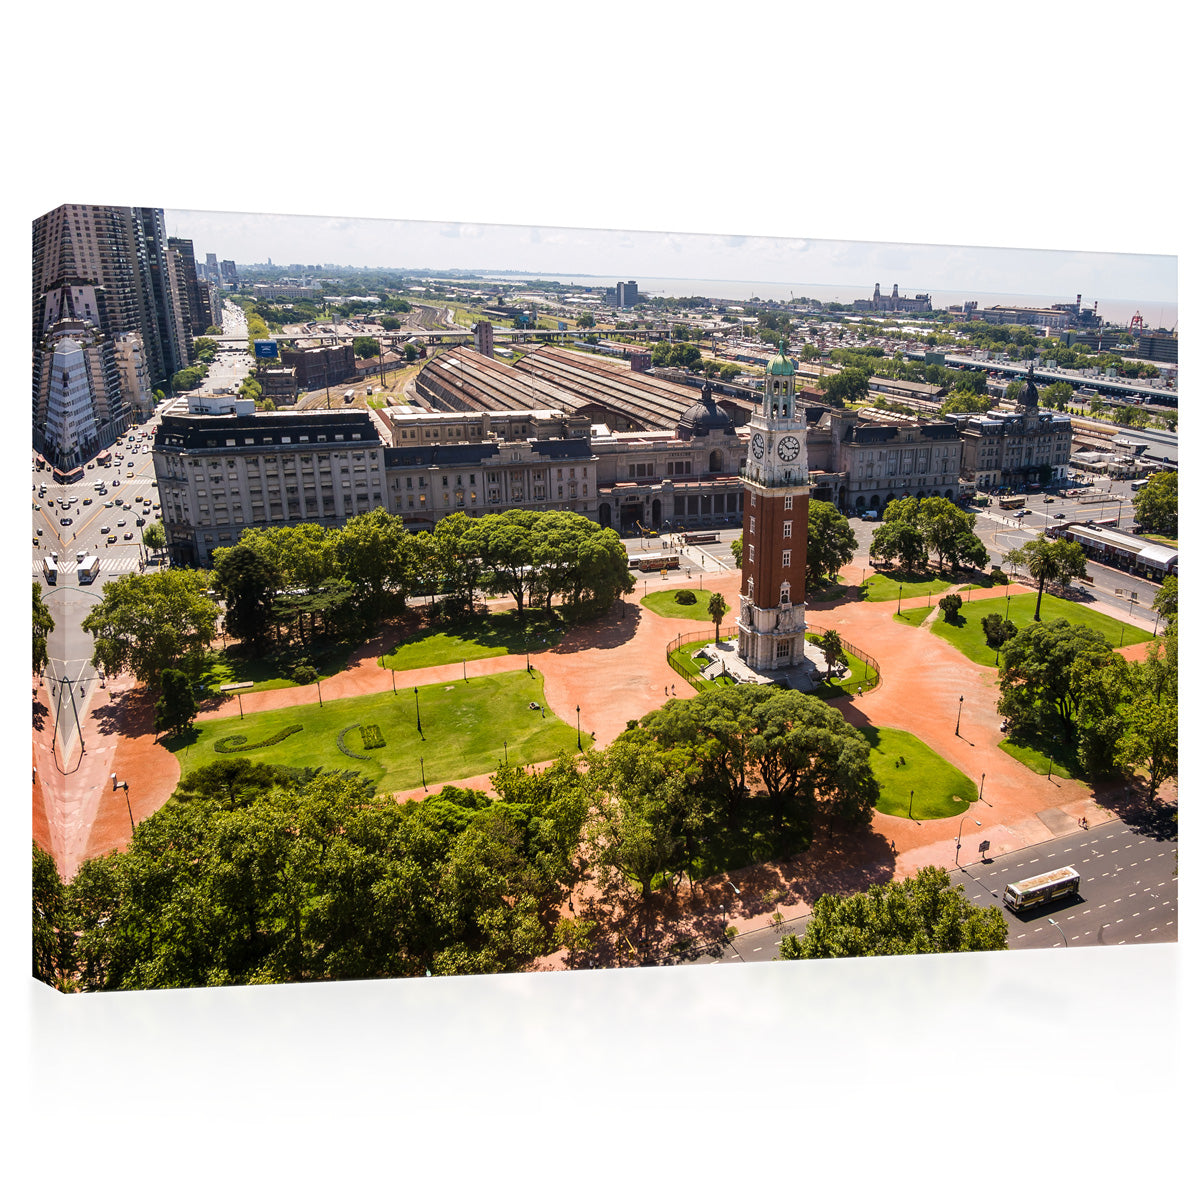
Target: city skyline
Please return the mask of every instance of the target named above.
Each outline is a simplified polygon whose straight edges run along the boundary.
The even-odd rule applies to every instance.
[[[678,233],[540,225],[521,225],[166,209],[168,232],[192,239],[198,248],[241,263],[325,264],[372,269],[496,272],[606,279],[620,278],[750,282],[796,287],[861,289],[865,297],[877,281],[889,289],[897,281],[904,294],[928,291],[1037,296],[1131,301],[1176,305],[1178,289],[1178,259],[1172,255],[971,246],[726,234]]]

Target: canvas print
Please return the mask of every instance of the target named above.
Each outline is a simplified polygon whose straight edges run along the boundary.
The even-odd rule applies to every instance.
[[[32,221],[33,976],[65,992],[755,963],[877,955],[1041,950],[1176,941],[1178,348],[1174,257],[208,212],[66,203]]]

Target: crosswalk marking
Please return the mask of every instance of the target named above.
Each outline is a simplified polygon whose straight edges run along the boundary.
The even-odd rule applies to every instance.
[[[100,557],[99,562],[99,569],[101,574],[108,573],[120,573],[135,570],[138,562],[138,556],[134,554],[117,557]],[[60,558],[59,566],[61,575],[74,574],[78,563]],[[32,565],[32,575],[36,577],[42,575],[42,564],[39,560]]]

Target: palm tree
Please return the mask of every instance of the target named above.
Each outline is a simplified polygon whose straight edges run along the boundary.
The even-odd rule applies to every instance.
[[[1005,554],[1004,560],[1007,564],[1023,567],[1038,581],[1038,590],[1034,621],[1040,621],[1040,605],[1046,582],[1053,579],[1066,587],[1072,580],[1086,574],[1086,557],[1081,546],[1077,543],[1061,539],[1049,540],[1042,534],[1030,542]]]
[[[715,624],[715,640],[719,641],[720,624],[724,616],[729,610],[729,606],[722,595],[717,592],[713,592],[708,603],[708,612]]]

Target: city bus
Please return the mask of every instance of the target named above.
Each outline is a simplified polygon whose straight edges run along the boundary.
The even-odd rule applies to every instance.
[[[85,556],[78,564],[76,572],[78,582],[82,584],[94,581],[98,573],[99,561],[96,555]]]
[[[1080,876],[1072,867],[1063,867],[1055,870],[1010,884],[1005,889],[1002,900],[1011,910],[1018,911],[1039,906],[1064,897],[1078,895]]]
[[[658,570],[677,569],[679,565],[679,555],[675,553],[649,553],[630,557],[629,564],[630,569],[646,572]]]
[[[999,507],[1003,509],[1016,509],[1025,507],[1026,500],[1026,496],[1009,496],[1007,497],[1001,497],[998,501]]]
[[[42,566],[43,573],[48,584],[56,584],[58,569],[57,562],[51,557],[45,557]]]
[[[1131,490],[1135,493],[1139,491],[1145,487],[1149,481],[1148,479],[1137,479],[1132,482],[1131,486]]]

